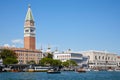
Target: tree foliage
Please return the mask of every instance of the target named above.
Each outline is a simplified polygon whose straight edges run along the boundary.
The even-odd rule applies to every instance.
[[[67,62],[62,62],[62,66],[67,67],[69,67],[69,63]]]
[[[39,65],[46,66],[50,66],[51,65],[52,59],[50,58],[42,58],[39,63],[41,64]]]
[[[61,66],[61,63],[63,63],[59,60],[53,60],[52,62],[52,66]]]
[[[42,58],[40,61],[40,65],[45,66],[60,66],[61,65],[61,61],[59,60],[54,60],[50,58]]]
[[[16,53],[14,51],[7,49],[2,49],[0,53],[0,58],[4,59],[3,60],[3,64],[14,64],[18,63]]]
[[[48,53],[46,57],[47,58],[51,58],[52,60],[53,56],[51,53]]]
[[[16,53],[12,50],[7,49],[3,49],[2,51],[1,49],[0,56],[3,60],[4,59],[9,57],[10,58],[17,58]]]
[[[18,60],[13,58],[7,58],[3,60],[3,64],[14,64],[18,63]]]
[[[37,63],[33,60],[29,61],[28,60],[27,64],[35,64]]]
[[[69,63],[70,61],[70,66],[77,66],[77,63],[76,62],[72,60],[68,60]]]
[[[77,63],[76,62],[71,60],[67,60],[66,62],[62,62],[62,66],[67,67],[72,67],[77,66]]]

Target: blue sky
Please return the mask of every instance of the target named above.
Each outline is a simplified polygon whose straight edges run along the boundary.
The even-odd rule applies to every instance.
[[[74,51],[95,50],[106,50],[110,52],[120,53],[120,0],[0,0],[0,29],[1,27],[0,34],[0,44],[1,46],[9,44],[10,46],[14,45],[17,47],[23,47],[23,42],[22,44],[23,36],[24,22],[26,14],[28,8],[28,4],[31,4],[31,7],[33,15],[35,20],[36,32],[36,36],[37,48],[40,48],[42,44],[44,50],[47,46],[49,43],[54,50],[56,46],[58,49],[62,51],[67,49],[70,48]]]

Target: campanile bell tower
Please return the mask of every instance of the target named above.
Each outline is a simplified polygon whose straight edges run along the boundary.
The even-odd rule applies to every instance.
[[[29,4],[28,9],[25,20],[24,29],[24,48],[27,49],[34,49],[32,50],[36,49],[36,43],[35,34],[35,30],[34,21],[31,9],[31,7]]]

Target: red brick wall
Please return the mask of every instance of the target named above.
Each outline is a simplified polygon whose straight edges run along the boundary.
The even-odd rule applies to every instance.
[[[35,46],[36,40],[35,42],[35,37],[24,37],[24,48],[29,49],[33,49],[33,50],[37,48],[35,48],[36,44]]]

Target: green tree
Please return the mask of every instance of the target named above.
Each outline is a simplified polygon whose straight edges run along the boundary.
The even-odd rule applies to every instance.
[[[47,58],[51,58],[52,60],[53,56],[51,53],[48,53],[46,57]]]
[[[52,62],[53,59],[49,58],[42,58],[39,63],[41,64],[39,65],[46,66],[51,66]]]
[[[77,63],[75,61],[71,60],[67,60],[68,62],[69,64],[70,62],[70,66],[77,66]]]
[[[42,58],[39,63],[41,64],[39,65],[46,66],[61,66],[61,61],[59,60],[54,60],[50,58]]]
[[[72,67],[77,66],[77,63],[76,62],[71,60],[67,60],[67,61],[62,63],[62,66],[67,67]]]
[[[29,64],[35,64],[37,63],[33,60],[26,62]]]
[[[11,58],[17,58],[16,53],[12,50],[7,49],[3,49],[2,51],[1,49],[0,56],[3,60],[4,59],[8,57]]]
[[[12,50],[6,49],[2,49],[0,53],[0,58],[2,58],[3,62],[3,64],[17,64],[18,63],[16,53]]]
[[[62,66],[65,67],[69,67],[69,63],[67,62],[62,62]]]
[[[18,63],[18,60],[17,60],[13,58],[7,58],[3,60],[3,64],[7,64],[5,65],[10,64],[14,64]]]
[[[61,66],[61,63],[63,63],[59,60],[53,60],[52,62],[52,66]]]

